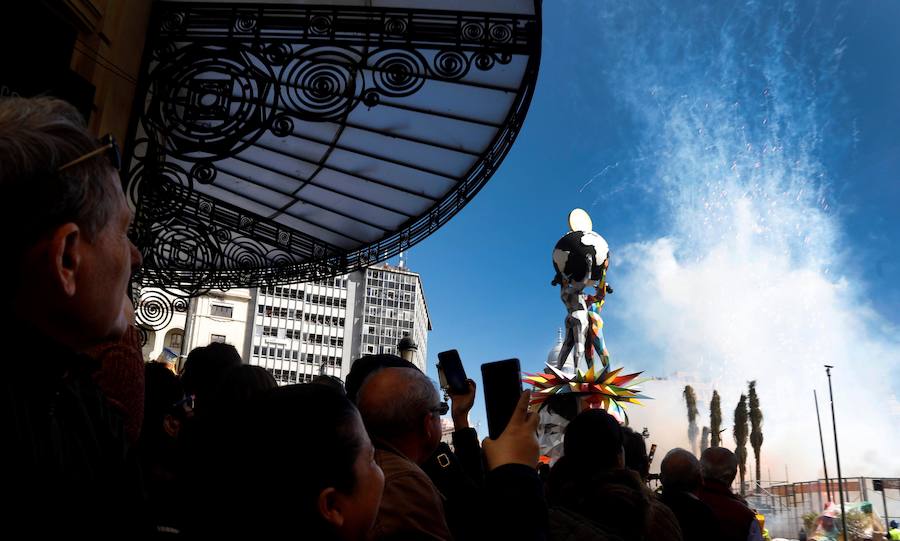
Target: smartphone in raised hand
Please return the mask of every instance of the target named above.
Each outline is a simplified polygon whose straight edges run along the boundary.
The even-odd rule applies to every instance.
[[[438,359],[437,368],[441,381],[441,387],[449,390],[451,394],[465,394],[469,392],[469,388],[466,374],[457,350],[454,349],[438,353]]]
[[[520,363],[517,358],[482,364],[481,368],[489,435],[490,439],[497,439],[507,426],[514,412],[522,391]]]

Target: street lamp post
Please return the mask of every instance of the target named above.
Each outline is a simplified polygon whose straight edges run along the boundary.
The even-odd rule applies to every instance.
[[[842,527],[842,531],[845,537],[847,536],[846,517],[844,503],[842,476],[838,441],[836,427],[836,420],[833,399],[833,395],[830,370],[834,367],[830,365],[825,365],[826,373],[828,378],[830,402],[832,415],[835,444],[836,457],[838,476],[838,486],[841,510]]]
[[[814,390],[814,397],[820,440],[824,473],[825,477],[826,490],[829,501],[833,501],[833,499],[827,467],[826,457],[824,449],[824,441],[823,437],[820,417],[816,391]]]
[[[415,355],[418,349],[416,342],[410,337],[408,333],[404,333],[403,337],[398,344],[398,352],[400,357],[409,362],[414,363]]]

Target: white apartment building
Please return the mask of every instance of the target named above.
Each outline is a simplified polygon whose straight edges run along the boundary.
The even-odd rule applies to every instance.
[[[316,282],[262,287],[254,290],[252,303],[254,307],[252,334],[247,343],[244,358],[251,364],[261,366],[270,371],[279,383],[284,384],[305,382],[320,374],[343,377],[343,367],[349,366],[352,336],[352,317],[357,286],[345,275]]]
[[[432,329],[421,280],[419,275],[405,268],[383,264],[355,273],[357,282],[362,284],[360,291],[365,293],[357,303],[358,313],[363,316],[358,319],[361,324],[355,335],[360,338],[359,344],[354,352],[354,358],[367,354],[383,353],[398,354],[397,344],[407,333],[418,346],[412,362],[425,373],[427,354],[427,332]]]
[[[183,358],[178,362],[179,368],[187,354],[194,348],[207,345],[212,342],[223,342],[233,345],[240,353],[245,350],[245,339],[253,319],[248,316],[252,292],[248,289],[234,289],[223,291],[213,291],[191,300],[186,311],[171,311],[171,305],[167,308],[172,317],[164,327],[156,331],[147,331],[147,341],[143,348],[144,361],[157,359],[166,347]],[[171,302],[172,298],[159,289],[149,288],[142,292],[142,299],[167,299]]]
[[[252,295],[251,305],[255,307],[252,329],[244,354],[249,363],[267,368],[280,384],[303,383],[320,374],[345,378],[353,361],[366,354],[379,353],[397,354],[397,343],[408,333],[419,347],[412,361],[424,371],[427,354],[427,333],[431,327],[420,276],[404,268],[383,264],[371,268],[315,282],[258,288]]]
[[[186,356],[192,349],[217,341],[234,345],[247,363],[265,367],[282,384],[307,382],[320,373],[345,379],[353,361],[364,355],[380,353],[398,354],[397,343],[408,334],[418,346],[412,360],[422,371],[426,370],[428,332],[431,326],[420,275],[400,266],[383,264],[352,273],[315,282],[211,292],[191,300],[187,311],[174,311],[166,325],[158,331],[147,331],[147,342],[143,350],[145,360],[157,359],[165,347],[179,355],[176,366],[180,369]],[[160,290],[146,289],[141,297],[174,300]]]

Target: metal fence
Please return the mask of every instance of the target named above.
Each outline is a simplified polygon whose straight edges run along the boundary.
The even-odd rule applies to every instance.
[[[839,505],[838,486],[836,479],[829,479],[831,498],[824,479],[818,480],[774,485],[759,489],[757,493],[747,497],[750,505],[766,516],[766,525],[772,537],[782,537],[795,540],[800,529],[804,526],[803,515],[811,513],[820,514],[830,500]],[[842,479],[845,503],[871,502],[874,512],[883,520],[900,519],[900,478],[851,477]],[[874,490],[873,481],[879,479],[884,480],[884,499],[882,493]]]

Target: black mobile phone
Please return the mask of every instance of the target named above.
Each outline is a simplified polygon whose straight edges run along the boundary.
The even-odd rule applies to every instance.
[[[655,443],[651,445],[651,448],[648,454],[648,466],[652,464],[656,452],[657,446]]]
[[[481,369],[489,433],[490,439],[497,439],[506,427],[511,418],[522,392],[522,385],[519,359],[509,359],[505,360],[482,364]]]
[[[461,359],[457,350],[453,349],[438,353],[438,360],[437,367],[438,371],[442,376],[442,385],[449,389],[451,394],[464,394],[468,393],[469,389],[467,382],[467,377]]]

